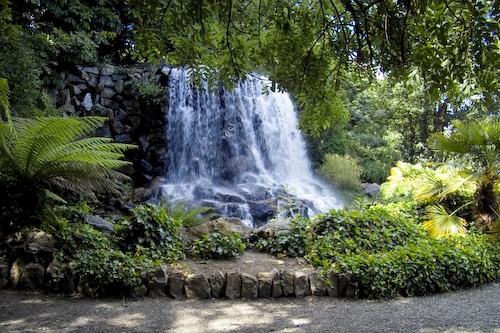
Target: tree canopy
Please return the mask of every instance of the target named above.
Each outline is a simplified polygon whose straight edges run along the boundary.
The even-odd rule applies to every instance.
[[[223,82],[228,86],[254,72],[265,74],[276,83],[276,88],[290,91],[302,113],[301,128],[313,134],[318,134],[334,124],[345,123],[348,118],[338,93],[340,87],[355,74],[372,77],[380,73],[414,85],[423,84],[427,105],[440,102],[446,107],[450,104],[457,108],[466,97],[492,110],[491,104],[496,102],[498,87],[500,11],[495,1],[450,0],[396,0],[307,0],[303,1],[271,0],[140,0],[16,1],[2,0],[0,4],[2,27],[11,26],[3,38],[4,51],[0,49],[1,62],[15,62],[3,68],[0,74],[15,82],[6,68],[22,67],[15,59],[1,56],[10,49],[21,55],[31,54],[41,58],[37,61],[46,64],[35,70],[23,69],[26,74],[35,75],[69,64],[94,63],[109,60],[122,62],[132,58],[142,61],[164,60],[170,64],[192,66],[194,75],[216,83]],[[16,113],[16,90],[12,90],[13,109]],[[29,47],[21,43],[23,39],[31,43]]]
[[[307,123],[301,123],[306,130],[316,133],[342,118],[335,92],[344,73],[355,71],[373,76],[378,71],[407,80],[423,80],[429,100],[435,102],[445,100],[458,104],[466,97],[488,103],[495,101],[498,88],[499,48],[499,10],[494,1],[423,0],[413,1],[366,1],[328,0],[288,1],[254,0],[203,1],[199,0],[175,1],[153,0],[141,1],[133,0],[128,2],[134,23],[134,56],[150,60],[161,57],[174,64],[194,66],[209,75],[209,69],[218,68],[218,78],[227,81],[257,71],[267,75],[285,89],[290,91],[303,109]]]

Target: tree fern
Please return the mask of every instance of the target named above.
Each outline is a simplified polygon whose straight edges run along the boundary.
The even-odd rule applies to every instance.
[[[121,159],[124,151],[136,147],[132,145],[114,143],[112,139],[99,137],[89,137],[106,119],[101,117],[69,118],[56,118],[40,117],[35,119],[13,118],[7,123],[0,123],[0,180],[7,190],[3,191],[2,206],[2,217],[7,217],[11,226],[17,226],[33,222],[47,198],[56,198],[65,191],[81,194],[93,195],[97,192],[117,192],[120,186],[115,180],[128,180],[127,176],[115,170],[131,163]],[[30,202],[25,200],[35,200]]]

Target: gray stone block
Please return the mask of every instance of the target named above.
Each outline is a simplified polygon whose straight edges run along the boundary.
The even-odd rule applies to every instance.
[[[325,296],[327,295],[327,291],[325,283],[318,272],[314,272],[309,275],[310,286],[312,294],[316,296]]]
[[[247,273],[242,273],[241,276],[242,286],[241,293],[241,297],[246,299],[253,300],[257,299],[258,297],[258,279],[254,276]]]
[[[203,274],[200,273],[189,276],[186,280],[185,283],[185,290],[187,298],[194,299],[207,299],[211,297],[211,289],[210,284],[207,278]]]
[[[240,272],[239,268],[236,268],[226,272],[226,282],[227,280],[225,296],[230,299],[235,299],[241,297],[241,288],[242,284]]]

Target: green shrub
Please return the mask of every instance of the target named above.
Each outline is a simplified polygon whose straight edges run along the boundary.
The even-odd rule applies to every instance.
[[[54,234],[59,251],[54,257],[64,264],[60,269],[60,272],[67,272],[67,269],[77,277],[87,282],[97,295],[101,295],[108,286],[116,286],[124,292],[136,291],[142,288],[143,284],[140,274],[143,271],[151,271],[155,264],[152,260],[141,256],[135,256],[121,251],[115,247],[109,239],[89,225],[74,223],[66,225],[61,231]]]
[[[141,255],[146,253],[151,256],[164,260],[176,260],[184,257],[184,247],[182,238],[179,232],[181,226],[181,222],[168,215],[164,208],[156,205],[149,204],[145,205],[138,205],[132,211],[132,216],[123,219],[115,225],[115,237],[124,250]]]
[[[193,244],[191,251],[193,255],[201,258],[208,259],[231,258],[239,258],[240,254],[244,251],[245,247],[240,234],[235,232],[227,231],[223,233],[217,230],[205,235],[200,239],[196,240]]]
[[[331,211],[317,219],[313,225],[314,235],[310,243],[306,257],[314,266],[323,266],[338,262],[340,256],[367,253],[373,253],[388,250],[405,245],[408,242],[414,242],[420,238],[426,236],[422,228],[407,215],[400,210],[392,210],[383,206],[372,206],[361,211]]]
[[[307,252],[308,244],[310,236],[310,221],[306,218],[300,216],[291,221],[290,230],[279,230],[264,234],[257,234],[251,238],[251,246],[260,251],[287,256],[296,257],[303,257]]]
[[[347,155],[343,156],[335,154],[327,154],[323,163],[318,170],[318,173],[329,182],[343,190],[352,191],[360,190],[361,186],[361,182],[360,179],[362,171],[361,167],[358,164],[357,160]]]
[[[215,213],[215,209],[212,207],[188,207],[188,201],[184,200],[177,200],[175,201],[166,199],[162,199],[160,204],[162,208],[166,211],[169,216],[177,220],[179,220],[184,227],[191,227],[205,223],[210,221],[220,216],[220,215]]]
[[[159,106],[165,103],[167,96],[166,92],[166,88],[160,85],[157,80],[153,78],[149,78],[148,80],[142,81],[137,80],[133,82],[133,86],[139,95],[139,98],[141,102],[147,105],[154,106]]]
[[[500,257],[500,249],[497,244],[493,244],[489,237],[482,235],[474,236],[439,239],[424,238],[416,242],[391,250],[371,254],[345,255],[339,258],[339,263],[334,267],[334,271],[351,274],[351,281],[355,283],[358,291],[358,297],[367,298],[391,298],[399,296],[412,296],[443,292],[499,280],[500,276],[500,270],[498,264]]]

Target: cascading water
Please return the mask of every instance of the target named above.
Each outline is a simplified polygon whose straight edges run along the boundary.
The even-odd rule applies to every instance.
[[[210,93],[205,84],[200,90],[189,83],[187,70],[174,68],[169,72],[169,110],[167,118],[167,160],[166,181],[162,188],[162,195],[177,199],[187,199],[195,204],[215,207],[222,215],[241,218],[246,224],[255,227],[268,222],[280,209],[280,204],[287,203],[280,210],[294,213],[292,207],[298,209],[300,213],[310,215],[340,206],[331,190],[313,176],[307,155],[305,143],[297,127],[297,120],[292,102],[286,93],[268,91],[263,93],[270,83],[265,77],[249,77],[230,92],[220,88],[219,94]]]

